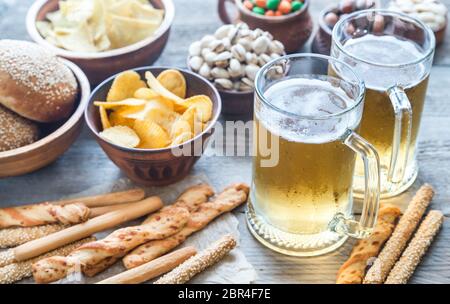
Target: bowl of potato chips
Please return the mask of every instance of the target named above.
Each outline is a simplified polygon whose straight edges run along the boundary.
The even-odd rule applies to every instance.
[[[150,65],[160,56],[167,42],[174,17],[174,3],[170,0],[36,0],[30,8],[27,15],[27,30],[33,40],[59,56],[67,59],[77,64],[85,73],[92,84],[97,84],[110,76],[125,70],[140,66]]]
[[[109,158],[133,181],[146,186],[165,185],[175,182],[186,176],[207,147],[208,140],[214,131],[214,126],[221,112],[221,101],[219,93],[209,81],[191,71],[157,67],[143,67],[124,71],[104,81],[91,93],[90,102],[85,112],[85,119],[95,138]]]

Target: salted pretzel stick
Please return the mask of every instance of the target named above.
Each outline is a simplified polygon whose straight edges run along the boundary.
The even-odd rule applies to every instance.
[[[217,263],[236,246],[236,241],[232,235],[225,235],[205,250],[196,255],[195,255],[156,281],[154,284],[182,284],[187,282],[195,276],[203,271],[207,268]]]
[[[132,202],[128,203],[124,203],[113,205],[99,207],[93,208],[91,210],[90,218],[93,218],[109,212],[115,211],[120,209],[125,208],[132,206],[136,202]]]
[[[49,251],[89,236],[97,232],[102,231],[128,221],[142,216],[155,211],[163,206],[162,202],[159,197],[151,197],[136,203],[128,208],[117,210],[89,220],[87,222],[73,226],[38,239],[28,242],[17,247],[0,253],[0,267],[7,265],[14,262],[26,260],[42,254]]]
[[[363,282],[365,284],[382,284],[385,280],[395,263],[397,261],[406,245],[419,223],[426,209],[429,205],[434,194],[433,188],[429,185],[425,184],[418,190],[401,218],[392,235],[382,250],[372,266],[368,271]]]
[[[196,249],[194,247],[188,246],[160,257],[154,260],[122,273],[99,282],[96,284],[136,284],[145,282],[170,271],[197,253]]]
[[[201,184],[189,188],[182,193],[177,199],[174,203],[164,208],[170,208],[170,206],[187,208],[191,213],[197,210],[203,204],[208,201],[208,198],[212,196],[214,193],[213,189],[207,184]],[[117,259],[122,257],[112,257],[109,259],[101,262],[95,265],[88,265],[83,273],[88,276],[92,276],[102,271],[114,263]],[[152,219],[153,215],[151,215],[142,223],[143,225],[147,223]],[[158,255],[158,256],[168,251],[168,250]]]
[[[145,191],[139,188],[135,188],[129,190],[98,195],[68,199],[61,200],[49,202],[53,204],[64,205],[75,203],[82,203],[88,207],[100,207],[105,206],[125,203],[134,202],[144,199],[145,195]]]
[[[152,241],[138,247],[129,254],[123,258],[124,266],[128,269],[136,267],[152,260],[168,252],[186,240],[188,236],[202,229],[217,217],[224,213],[232,210],[246,201],[249,190],[248,186],[242,183],[230,185],[226,188],[211,201],[201,204],[198,210],[192,213],[188,223],[181,231],[168,238],[161,240]]]
[[[389,274],[386,280],[385,284],[406,284],[414,272],[421,259],[425,254],[428,248],[431,244],[435,236],[438,232],[443,222],[444,218],[442,212],[436,210],[432,210],[427,215],[419,227],[413,238],[399,260]]]
[[[59,248],[39,256],[26,261],[10,264],[6,266],[0,268],[0,284],[10,284],[32,276],[32,264],[43,258],[44,258],[56,255],[66,255],[78,247],[85,243],[96,240],[94,237],[89,237]]]
[[[361,284],[364,278],[365,270],[368,264],[369,259],[377,256],[380,250],[386,241],[390,237],[395,226],[395,224],[401,213],[400,209],[398,207],[388,204],[381,203],[376,225],[374,230],[368,238],[358,241],[353,248],[349,258],[341,267],[337,275],[336,284]]]

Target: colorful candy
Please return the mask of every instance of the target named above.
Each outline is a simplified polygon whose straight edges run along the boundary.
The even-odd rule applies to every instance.
[[[300,10],[303,8],[305,0],[247,0],[243,0],[243,6],[255,13],[260,15],[264,15],[268,17],[286,15]]]

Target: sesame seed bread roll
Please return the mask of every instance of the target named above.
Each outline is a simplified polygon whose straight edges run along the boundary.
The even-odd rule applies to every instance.
[[[77,94],[77,83],[75,77],[69,68],[62,63],[58,58],[37,44],[25,41],[11,40],[0,40],[0,104],[22,116],[29,119],[40,122],[51,122],[58,121],[69,116],[72,112]]]
[[[38,126],[33,122],[26,119],[20,116],[0,105],[0,152],[6,151],[18,148],[24,146],[28,145],[38,140],[39,134]],[[0,101],[2,99],[0,95]]]

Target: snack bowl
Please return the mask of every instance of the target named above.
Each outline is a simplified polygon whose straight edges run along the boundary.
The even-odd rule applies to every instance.
[[[65,58],[77,64],[86,74],[90,82],[94,85],[99,83],[108,77],[121,71],[150,64],[157,60],[161,54],[167,42],[170,30],[174,17],[174,5],[172,0],[149,0],[155,7],[164,9],[164,19],[154,35],[129,46],[97,53],[89,52],[76,52],[63,49],[55,46],[43,38],[37,29],[36,25],[36,21],[44,20],[47,13],[57,10],[59,0],[36,0],[27,12],[26,23],[28,33],[35,42],[48,49],[58,56]]]
[[[184,75],[187,85],[187,96],[199,95],[200,94],[207,95],[213,103],[213,112],[212,117],[205,129],[200,133],[190,140],[179,145],[165,148],[155,149],[126,148],[112,143],[106,140],[99,135],[102,129],[98,107],[93,104],[94,101],[101,100],[105,100],[108,92],[114,80],[117,75],[112,76],[104,81],[94,89],[89,99],[89,103],[85,111],[85,119],[96,140],[101,147],[114,164],[115,164],[133,181],[138,184],[146,186],[159,186],[171,184],[182,179],[189,173],[196,161],[200,158],[207,146],[210,137],[214,131],[214,126],[220,114],[222,105],[220,96],[215,87],[202,77],[192,72],[184,70],[178,69]],[[141,67],[132,69],[140,74],[143,80],[146,71],[150,71],[156,76],[163,71],[170,68],[162,67]],[[179,153],[182,149],[185,153]]]
[[[337,9],[339,7],[335,4],[330,5],[321,10],[318,17],[318,29],[316,34],[312,42],[311,49],[312,47],[312,52],[321,54],[326,55],[330,55],[331,46],[332,42],[332,33],[333,29],[328,26],[325,21],[325,16],[330,12]],[[379,8],[380,4],[379,0],[374,0],[374,8]]]
[[[53,162],[69,148],[77,138],[81,131],[83,123],[82,119],[84,110],[89,101],[90,89],[90,85],[86,76],[80,68],[73,63],[64,59],[60,59],[70,68],[78,82],[78,95],[75,110],[69,118],[60,122],[42,125],[41,132],[46,135],[34,143],[16,149],[0,152],[0,178],[21,175],[29,173],[39,169]]]

